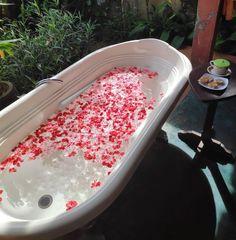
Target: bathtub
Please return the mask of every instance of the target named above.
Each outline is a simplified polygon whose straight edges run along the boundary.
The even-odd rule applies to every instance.
[[[81,229],[108,207],[119,194],[132,176],[140,161],[175,105],[186,85],[191,66],[190,62],[185,56],[165,42],[155,39],[141,39],[117,44],[100,49],[90,54],[56,75],[52,78],[42,81],[39,86],[0,112],[0,239],[53,239],[77,229]],[[123,120],[128,124],[135,122],[135,126],[127,138],[128,129],[122,132],[120,144],[123,152],[113,151],[113,162],[110,166],[99,160],[93,160],[90,154],[93,148],[90,128],[86,143],[91,143],[86,149],[89,156],[85,159],[84,146],[75,145],[75,139],[69,145],[60,134],[60,144],[65,141],[67,145],[60,145],[60,150],[51,150],[55,142],[45,140],[49,138],[47,131],[43,132],[39,129],[49,129],[50,124],[72,109],[77,109],[80,103],[84,107],[88,105],[85,101],[89,96],[93,101],[92,90],[96,90],[93,84],[100,84],[97,89],[107,84],[98,80],[107,73],[115,75],[117,84],[128,76],[134,76],[143,73],[137,81],[138,87],[127,86],[131,98],[138,99],[139,112],[135,115],[137,119],[130,123],[127,116],[123,116]],[[100,148],[107,152],[116,145],[107,146],[107,141],[103,141],[93,153],[98,157]],[[30,155],[25,156],[28,144],[35,148],[33,158],[31,150]],[[19,152],[24,155],[24,160],[16,162],[16,156]],[[87,115],[83,114],[83,123],[89,128],[86,118],[90,114],[87,110]],[[70,138],[81,136],[70,129]],[[106,109],[95,110],[102,116]],[[115,93],[109,85],[109,94]],[[117,98],[112,105],[119,104]],[[114,143],[110,135],[108,142]],[[67,152],[72,146],[75,151]],[[145,112],[145,116],[140,116],[141,111]],[[39,138],[43,136],[45,137],[44,142]],[[112,115],[117,116],[123,115],[122,111],[117,115]],[[60,126],[67,123],[67,118]],[[95,119],[91,124],[98,124]],[[119,92],[120,84],[115,91]],[[106,131],[102,136],[106,139]],[[77,130],[81,133],[84,128]],[[124,75],[120,79],[120,72]],[[120,130],[115,132],[120,135]],[[122,119],[119,126],[122,127]],[[150,80],[144,76],[149,76]],[[91,110],[94,105],[90,105]],[[40,146],[44,146],[43,151]],[[101,178],[102,182],[97,180]]]

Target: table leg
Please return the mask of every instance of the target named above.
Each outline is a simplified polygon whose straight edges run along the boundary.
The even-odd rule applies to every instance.
[[[207,112],[204,123],[202,137],[208,139],[212,138],[213,132],[213,124],[216,111],[217,106],[217,102],[215,101],[208,104]]]
[[[208,107],[206,116],[203,127],[203,131],[201,135],[200,133],[193,131],[181,131],[178,133],[178,137],[184,142],[193,150],[197,153],[195,154],[200,154],[201,152],[201,156],[205,156],[208,159],[212,159],[210,160],[215,161],[221,164],[234,163],[235,161],[234,157],[232,155],[231,151],[226,148],[223,144],[215,139],[212,138],[214,134],[213,126],[214,118],[216,111],[217,105],[216,101],[208,104]],[[199,156],[195,158],[199,160]]]
[[[193,131],[181,131],[178,133],[178,137],[189,146],[192,150],[196,151],[199,144],[203,137],[206,140],[210,140],[213,134],[213,123],[216,110],[217,106],[217,103],[215,102],[213,103],[209,103],[206,116],[204,123],[203,129],[203,133],[201,134],[197,132]]]
[[[225,182],[219,170],[217,163],[224,164],[231,163],[235,163],[235,160],[230,151],[224,147],[222,143],[212,138],[214,134],[213,128],[213,124],[217,106],[217,102],[213,102],[208,104],[208,108],[203,127],[203,131],[202,134],[192,131],[183,131],[178,133],[179,138],[186,143],[189,147],[195,151],[194,161],[198,167],[203,168],[208,167],[213,177],[221,196],[226,208],[230,215],[231,215],[232,219],[236,221],[236,204],[232,196],[229,191]]]

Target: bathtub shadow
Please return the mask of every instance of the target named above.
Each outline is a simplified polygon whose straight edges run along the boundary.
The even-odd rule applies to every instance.
[[[235,240],[236,238],[236,217],[235,212],[231,213],[233,212],[230,213],[226,211],[222,214],[220,220],[219,218],[218,230],[216,236],[216,240]],[[232,195],[235,205],[236,205],[236,169],[234,166],[234,171],[232,172],[231,181],[233,190],[231,191],[233,192]]]
[[[197,98],[191,91],[188,95],[170,115],[167,121],[169,124],[175,126],[175,131],[173,135],[177,137],[177,132],[179,129],[186,130],[193,130],[201,132],[207,105],[199,100]],[[232,151],[234,157],[236,154],[236,146],[235,142],[236,134],[236,98],[235,97],[223,101],[218,103],[216,115],[214,121],[214,128],[216,132],[215,138],[223,143],[228,149]],[[227,212],[225,212],[222,200],[218,194],[218,191],[215,187],[214,192],[218,218],[217,221],[217,232],[215,238],[217,240],[236,240],[236,223],[232,219]],[[228,166],[220,166],[222,176],[223,176],[227,186],[229,187],[231,184],[231,190],[236,203],[236,170],[235,165],[236,164]],[[178,146],[180,146],[178,137],[172,141]],[[186,150],[189,148],[181,144],[182,149]],[[208,175],[208,179],[211,180],[212,179],[211,175]],[[173,128],[170,128],[171,131]]]
[[[205,175],[198,169],[193,164],[190,158],[182,151],[172,145],[165,143],[153,145],[144,158],[140,166],[131,180],[125,189],[118,198],[98,219],[94,228],[100,228],[104,235],[106,240],[135,240],[139,239],[158,240],[213,240],[216,222],[215,207],[211,190]]]

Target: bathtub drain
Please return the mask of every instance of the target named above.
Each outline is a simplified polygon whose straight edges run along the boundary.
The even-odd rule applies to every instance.
[[[41,196],[38,202],[38,206],[43,209],[47,209],[46,208],[50,207],[51,203],[52,205],[53,199],[51,195],[44,195],[42,196]]]

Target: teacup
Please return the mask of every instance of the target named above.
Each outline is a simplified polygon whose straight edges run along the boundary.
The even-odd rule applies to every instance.
[[[225,75],[227,72],[230,65],[230,62],[228,60],[224,59],[217,59],[210,61],[210,63],[211,67],[212,65],[212,70],[210,71],[214,74],[219,75]]]

